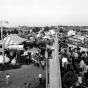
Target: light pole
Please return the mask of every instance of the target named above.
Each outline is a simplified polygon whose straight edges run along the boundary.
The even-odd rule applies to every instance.
[[[21,26],[19,24],[19,33],[20,35],[20,30]]]
[[[48,88],[48,62],[47,64],[48,58],[48,54],[47,50],[47,46],[46,44],[46,49],[45,53],[46,59],[46,88]]]
[[[77,32],[77,48],[78,46],[78,30]]]
[[[3,66],[5,62],[4,53],[4,47],[3,34],[3,30],[2,23],[8,24],[8,21],[0,21],[1,27],[1,35],[2,45],[2,49],[3,61]]]

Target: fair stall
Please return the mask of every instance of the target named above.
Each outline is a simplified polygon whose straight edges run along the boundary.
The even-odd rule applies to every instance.
[[[15,34],[11,34],[9,35],[3,39],[4,48],[6,49],[8,46],[13,45],[19,45],[28,40],[29,39],[22,38]],[[0,41],[0,44],[2,44],[2,41]]]

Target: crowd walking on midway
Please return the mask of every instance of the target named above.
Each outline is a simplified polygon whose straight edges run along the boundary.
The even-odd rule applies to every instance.
[[[68,48],[63,49],[65,48],[60,48],[60,62],[61,72],[62,84],[62,88],[87,88],[88,84],[88,51],[80,51],[82,50],[78,47],[74,48],[70,47],[66,47]]]

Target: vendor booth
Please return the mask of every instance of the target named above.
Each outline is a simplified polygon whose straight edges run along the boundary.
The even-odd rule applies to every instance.
[[[76,35],[76,32],[72,30],[69,30],[67,33],[67,37],[73,36]]]
[[[4,41],[4,48],[6,48],[10,45],[19,45],[23,43],[25,41],[27,41],[27,39],[22,38],[15,34],[12,34],[8,35],[8,36],[4,38],[3,43]],[[2,44],[2,40],[0,43]]]
[[[27,39],[22,38],[15,34],[11,34],[9,35],[6,37],[5,37],[3,41],[4,45],[4,49],[8,51],[9,53],[9,57],[11,61],[13,58],[16,58],[16,60],[19,64],[19,60],[21,51],[25,50],[24,49],[23,46],[23,42],[27,41]],[[11,53],[13,53],[17,54],[15,55]],[[1,43],[2,45],[2,42]]]
[[[37,48],[33,48],[31,49],[30,49],[24,52],[25,53],[21,55],[21,62],[24,63],[26,62],[28,65],[28,61],[30,63],[32,61],[32,57],[33,58],[37,59],[34,57],[36,57],[36,53],[37,55],[41,50]]]
[[[76,44],[74,45],[80,44],[84,44],[87,40],[88,42],[88,39],[84,36],[78,35],[76,35],[70,38],[68,38],[69,43]]]

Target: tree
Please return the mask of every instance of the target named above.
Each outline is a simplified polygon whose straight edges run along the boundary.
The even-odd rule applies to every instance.
[[[14,29],[14,33],[17,34],[18,34],[18,30],[16,29]]]
[[[75,31],[75,29],[72,30]]]
[[[39,32],[40,31],[40,27],[35,27],[33,30],[33,32]]]
[[[10,34],[12,32],[9,31],[6,33]]]
[[[60,28],[59,32],[62,33],[64,32],[62,28]]]
[[[44,26],[44,31],[49,31],[50,29],[47,25],[45,28]]]
[[[4,37],[7,33],[4,29],[3,32]]]
[[[12,34],[14,34],[14,31],[9,32]]]

